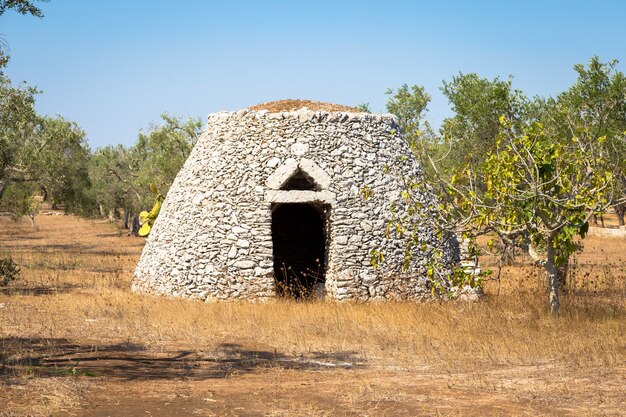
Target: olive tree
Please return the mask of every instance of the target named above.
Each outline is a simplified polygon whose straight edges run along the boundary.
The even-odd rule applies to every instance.
[[[19,165],[39,187],[44,201],[49,201],[54,209],[63,203],[66,211],[77,213],[89,211],[91,203],[86,194],[89,187],[88,172],[88,167],[90,156],[90,150],[86,140],[86,133],[75,123],[58,116],[56,117],[43,117],[31,136],[18,153]]]
[[[425,127],[424,115],[427,110],[427,105],[431,100],[431,96],[427,93],[423,87],[415,85],[410,87],[404,83],[398,90],[388,89],[385,93],[390,96],[387,101],[386,106],[388,112],[396,116],[399,126],[401,130],[410,142],[420,138],[422,131]]]
[[[25,84],[17,87],[13,86],[9,78],[0,73],[0,200],[8,184],[12,182],[22,182],[30,180],[28,173],[18,166],[20,158],[19,154],[25,145],[30,140],[36,127],[40,124],[40,119],[35,110],[35,96],[39,91]]]
[[[626,76],[616,68],[618,61],[614,60],[604,63],[595,55],[589,61],[587,65],[578,64],[573,67],[577,74],[577,79],[569,89],[553,100],[548,100],[541,118],[544,124],[556,141],[565,136],[605,138],[602,144],[604,155],[608,160],[611,173],[620,186],[615,188],[614,193],[611,197],[620,225],[624,225],[626,186],[626,144],[623,137],[626,130]]]
[[[8,186],[15,184],[22,184],[34,192],[41,194],[43,201],[51,203],[53,207],[64,204],[66,211],[78,213],[89,211],[91,203],[86,193],[89,187],[87,170],[90,157],[90,152],[86,139],[86,133],[75,123],[67,120],[60,116],[52,117],[42,117],[35,112],[35,95],[40,92],[25,84],[15,87],[5,75],[0,74],[0,202]]]
[[[512,78],[502,80],[497,77],[492,80],[486,79],[474,73],[465,74],[460,73],[449,82],[444,81],[441,90],[448,100],[454,113],[452,117],[446,118],[443,122],[440,133],[442,138],[441,142],[446,156],[441,162],[441,167],[451,176],[460,167],[466,164],[478,164],[483,161],[486,152],[493,150],[500,127],[499,118],[503,115],[516,126],[525,123],[528,117],[528,101],[522,92],[512,88]]]
[[[166,194],[198,138],[200,127],[200,120],[191,118],[184,120],[164,114],[161,125],[153,126],[146,132],[140,132],[136,144],[128,148],[120,145],[116,147],[110,146],[96,150],[91,160],[89,171],[89,176],[92,183],[91,193],[102,214],[109,212],[115,214],[121,209],[124,213],[124,228],[130,228],[136,234],[139,230],[139,213],[154,205],[154,190],[158,190],[158,194]]]
[[[13,220],[18,221],[24,216],[28,216],[31,221],[32,227],[36,228],[35,217],[39,214],[40,202],[36,197],[36,188],[33,184],[25,183],[15,183],[8,186],[3,198],[0,202],[0,208],[10,213]]]

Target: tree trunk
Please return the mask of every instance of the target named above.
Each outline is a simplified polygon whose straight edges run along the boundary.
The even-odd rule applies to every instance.
[[[564,263],[564,264],[558,267],[557,270],[558,282],[559,288],[564,289],[564,291],[567,284],[567,278],[569,267],[569,259],[567,259]]]
[[[545,267],[548,277],[549,296],[551,312],[554,315],[558,314],[560,306],[558,294],[559,284],[559,275],[557,269],[555,260],[556,256],[556,252],[554,245],[553,238],[550,238],[547,243],[547,255]]]
[[[122,228],[125,229],[129,229],[130,227],[130,214],[131,214],[129,210],[125,209],[124,212],[123,223]]]
[[[139,217],[137,216],[133,216],[132,215],[130,228],[133,235],[138,236],[138,232],[140,228],[140,224]]]
[[[591,222],[594,226],[598,226],[598,215],[592,214],[591,219],[590,217]],[[599,216],[601,224],[601,227],[605,227],[604,219],[602,214],[599,215]]]
[[[0,200],[1,200],[7,185],[8,185],[8,181],[4,180],[0,180]]]
[[[626,203],[621,203],[614,206],[615,210],[619,223],[620,226],[624,226],[625,224],[626,205]]]
[[[515,247],[511,245],[506,245],[506,244],[502,246],[501,262],[502,260],[503,265],[512,266],[515,262]]]

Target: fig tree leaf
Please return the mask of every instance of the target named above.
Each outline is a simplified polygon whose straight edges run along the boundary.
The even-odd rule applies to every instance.
[[[149,219],[149,213],[146,211],[142,211],[139,215],[139,220],[142,225],[146,223]]]
[[[150,224],[146,222],[141,227],[138,232],[138,235],[143,237],[147,236],[150,232],[151,230],[151,226]]]

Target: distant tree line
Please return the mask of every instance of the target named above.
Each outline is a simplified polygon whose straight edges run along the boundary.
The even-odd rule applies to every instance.
[[[13,85],[0,66],[0,209],[12,213],[16,219],[27,214],[34,221],[39,208],[45,205],[53,209],[62,208],[67,212],[86,216],[107,215],[112,219],[121,216],[124,220],[124,227],[138,229],[137,215],[143,210],[152,205],[154,197],[150,191],[150,183],[154,184],[161,192],[166,193],[174,178],[197,140],[200,128],[199,118],[185,120],[164,114],[160,125],[151,126],[147,132],[140,132],[136,143],[132,146],[109,146],[91,151],[86,140],[86,133],[76,123],[59,116],[52,117],[39,115],[35,109],[35,98],[40,92],[24,83],[17,86]]]
[[[154,184],[162,193],[166,193],[196,141],[200,130],[200,119],[183,119],[163,114],[161,124],[151,126],[147,132],[140,132],[136,143],[129,147],[119,145],[100,148],[92,152],[87,144],[85,131],[79,128],[75,122],[69,121],[60,116],[52,117],[38,115],[35,109],[35,98],[39,91],[24,84],[16,87],[0,70],[0,210],[8,211],[17,218],[28,214],[33,221],[38,209],[44,205],[54,209],[63,208],[66,212],[87,216],[108,216],[112,219],[122,217],[124,226],[136,232],[139,226],[137,219],[140,212],[153,204],[154,196],[150,190],[150,184]]]
[[[100,215],[108,215],[111,219],[123,215],[123,227],[129,228],[136,234],[139,228],[138,217],[140,212],[154,206],[154,193],[149,190],[155,188],[164,195],[166,194],[198,138],[200,131],[201,123],[199,119],[190,118],[186,120],[163,114],[161,125],[154,126],[147,132],[140,132],[136,144],[130,147],[120,145],[101,148],[92,153],[88,166],[88,177],[90,181],[90,198],[95,206],[95,211]]]
[[[165,194],[198,138],[200,127],[199,119],[183,119],[162,114],[162,124],[151,126],[147,132],[140,132],[136,143],[131,147],[109,146],[91,151],[86,140],[86,133],[74,122],[59,116],[52,117],[39,115],[35,109],[36,95],[42,93],[24,82],[15,86],[3,71],[9,60],[8,42],[0,37],[0,209],[11,213],[17,219],[28,214],[35,226],[35,218],[40,207],[61,208],[67,212],[87,216],[106,215],[113,219],[122,217],[124,227],[130,228],[136,233],[139,227],[138,216],[141,211],[153,204],[154,197],[151,188]],[[7,11],[42,18],[43,14],[36,1],[26,0],[0,0],[0,16]]]

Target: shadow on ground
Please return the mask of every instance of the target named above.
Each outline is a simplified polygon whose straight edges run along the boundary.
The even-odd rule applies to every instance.
[[[267,368],[276,369],[305,370],[357,369],[363,367],[364,363],[353,351],[326,353],[314,352],[305,356],[289,355],[269,349],[251,349],[238,344],[224,343],[209,352],[186,350],[163,352],[150,352],[143,345],[130,343],[103,345],[78,344],[65,339],[37,338],[7,338],[0,338],[0,379],[26,373],[37,377],[80,376],[110,377],[126,380],[153,380],[181,378],[191,380],[199,380],[215,378],[226,378],[230,376],[251,373]]]
[[[114,252],[110,249],[102,249],[102,245],[92,244],[48,244],[24,246],[13,241],[1,241],[3,250],[12,254],[28,253],[49,254],[56,255],[60,253],[66,256],[70,256],[74,254],[80,255],[99,256],[111,257],[112,256],[139,256],[143,243],[139,240],[131,246],[137,247],[137,250],[118,250]],[[25,240],[24,238],[20,237],[20,240]]]
[[[0,295],[18,295],[39,296],[53,294],[61,294],[68,293],[74,290],[79,287],[77,285],[67,284],[62,284],[64,285],[52,286],[37,285],[31,286],[14,286],[4,287],[0,288]]]

